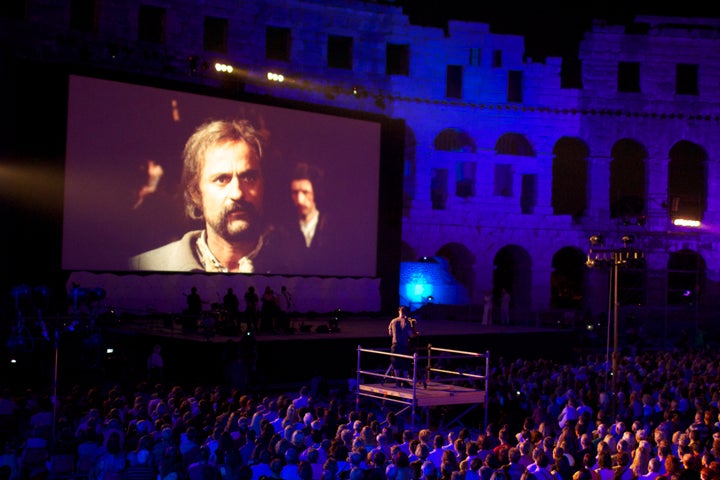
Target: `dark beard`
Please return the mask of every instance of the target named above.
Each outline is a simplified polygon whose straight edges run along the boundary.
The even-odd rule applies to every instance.
[[[262,232],[262,217],[254,206],[248,203],[236,204],[234,208],[226,210],[223,212],[219,222],[210,224],[217,233],[228,242],[238,242],[254,240],[258,238]],[[229,219],[230,215],[237,211],[243,211],[249,214],[249,218],[244,222],[244,227],[237,227],[237,220],[236,227],[231,230],[229,227],[230,223]]]

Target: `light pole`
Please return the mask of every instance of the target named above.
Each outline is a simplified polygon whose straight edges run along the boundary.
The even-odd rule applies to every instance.
[[[619,279],[620,267],[641,268],[645,266],[644,252],[629,246],[634,242],[634,235],[625,235],[621,236],[622,248],[605,247],[605,238],[601,235],[594,235],[589,238],[590,246],[588,250],[586,265],[590,268],[608,268],[610,277],[608,292],[608,306],[611,307],[611,312],[608,316],[608,324],[606,358],[606,363],[611,364],[611,388],[612,400],[611,405],[613,419],[615,415],[617,398],[617,379],[619,367],[619,308],[620,304],[619,289],[620,284]],[[613,329],[612,341],[613,349],[611,363],[610,359],[610,322]],[[606,378],[606,391],[607,389],[607,376]]]

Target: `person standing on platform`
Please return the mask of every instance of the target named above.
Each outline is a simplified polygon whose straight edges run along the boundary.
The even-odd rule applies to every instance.
[[[240,332],[239,305],[239,300],[232,288],[229,288],[223,298],[223,306],[227,315],[227,320],[230,324],[229,327],[235,332],[232,334],[236,334]]]
[[[501,295],[501,325],[510,325],[510,315],[509,311],[510,307],[511,299],[510,293],[503,287]]]
[[[249,286],[244,295],[245,306],[245,310],[244,314],[247,327],[247,331],[256,334],[258,333],[258,310],[259,298],[253,286]]]
[[[186,294],[186,301],[187,305],[186,314],[186,321],[183,326],[185,330],[194,331],[197,327],[202,315],[202,300],[198,292],[196,287],[192,286],[190,294]]]
[[[388,334],[392,337],[391,352],[395,354],[411,355],[410,340],[418,335],[414,325],[414,320],[408,317],[408,308],[401,305],[398,309],[398,316],[391,320],[388,327]],[[399,377],[407,378],[409,374],[410,361],[406,358],[392,357],[392,364],[394,372],[394,376]],[[400,380],[397,380],[397,387],[401,386]]]
[[[493,304],[493,298],[492,291],[490,290],[486,292],[484,297],[483,316],[482,325],[488,325],[492,324]]]
[[[281,329],[285,331],[290,331],[291,324],[290,320],[294,307],[293,299],[291,294],[285,285],[281,286],[279,295],[277,297],[277,301],[279,309],[278,314],[278,323]]]
[[[261,331],[269,333],[278,333],[276,324],[278,307],[277,298],[274,291],[270,286],[267,285],[261,298],[261,315],[260,327]]]

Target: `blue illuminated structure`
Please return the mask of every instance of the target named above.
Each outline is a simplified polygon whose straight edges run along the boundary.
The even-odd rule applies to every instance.
[[[441,257],[422,257],[418,262],[401,262],[400,285],[401,303],[407,304],[411,309],[419,308],[429,303],[434,303],[446,305],[466,305],[469,301],[469,296],[466,288],[457,282],[449,270],[447,260]]]

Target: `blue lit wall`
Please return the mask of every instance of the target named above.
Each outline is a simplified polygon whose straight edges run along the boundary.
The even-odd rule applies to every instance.
[[[429,303],[448,305],[466,305],[469,301],[467,289],[455,280],[449,270],[447,261],[440,257],[424,257],[420,262],[402,262],[400,272],[400,301],[414,309]]]

